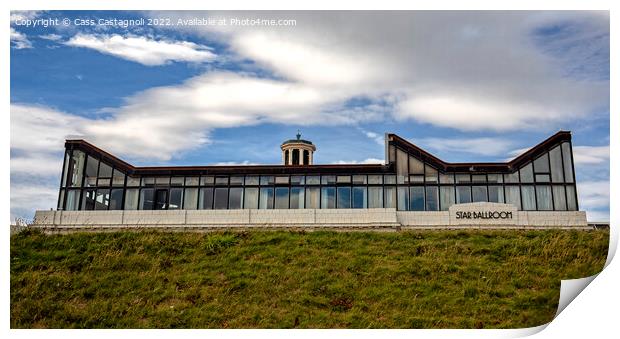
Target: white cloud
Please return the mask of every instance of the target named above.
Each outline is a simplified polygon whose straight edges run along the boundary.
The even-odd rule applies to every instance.
[[[33,211],[38,210],[49,210],[51,207],[55,209],[58,196],[58,186],[45,185],[23,182],[18,184],[11,184],[10,200],[11,208],[11,219],[13,220],[18,217],[32,218],[34,215]]]
[[[513,143],[510,141],[502,138],[484,137],[479,138],[427,138],[413,139],[412,142],[420,147],[424,149],[446,152],[454,154],[461,153],[466,153],[487,156],[492,156],[505,155],[508,151]]]
[[[372,158],[368,158],[361,161],[353,160],[339,160],[335,162],[331,163],[334,164],[384,164],[385,160],[383,159]]]
[[[230,162],[218,162],[213,165],[217,166],[243,166],[260,165],[262,165],[258,163],[254,163],[247,160],[245,160],[241,162],[228,161]]]
[[[62,39],[62,36],[57,34],[55,34],[51,33],[53,34],[39,35],[39,38],[46,40],[54,41],[58,41]]]
[[[360,128],[360,131],[368,138],[372,140],[376,143],[380,145],[384,145],[385,143],[384,135],[370,131],[368,131],[362,128]]]
[[[17,31],[12,27],[10,29],[10,41],[14,49],[25,49],[32,48],[32,44],[29,40],[26,35]]]
[[[609,181],[584,181],[577,183],[577,192],[579,200],[579,206],[580,210],[585,210],[587,211],[608,208],[610,200],[610,185]]]
[[[173,61],[182,62],[191,62],[195,63],[212,61],[216,56],[209,47],[186,41],[153,40],[143,36],[100,35],[86,34],[79,33],[64,43],[69,46],[88,48],[96,50],[102,53],[111,55],[128,60],[140,63],[147,66],[154,66],[167,64]]]
[[[10,20],[11,24],[15,24],[17,21],[30,20],[34,19],[42,12],[40,11],[30,11],[19,10],[15,11],[11,11],[10,16]]]
[[[573,154],[574,160],[576,165],[582,165],[599,164],[604,163],[609,161],[610,153],[610,146],[573,146]]]

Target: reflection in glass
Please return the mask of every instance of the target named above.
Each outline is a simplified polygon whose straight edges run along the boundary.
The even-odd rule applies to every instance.
[[[246,209],[258,209],[259,195],[259,189],[254,187],[247,187],[249,188],[245,188],[244,197],[244,204],[243,208]]]
[[[337,190],[337,208],[351,208],[351,187],[338,187]]]
[[[321,190],[321,208],[324,209],[331,209],[336,208],[336,191],[335,187],[322,187]]]
[[[277,187],[275,190],[275,208],[278,209],[288,209],[289,207],[289,191],[288,187]]]
[[[424,211],[425,206],[424,191],[424,187],[422,186],[417,186],[413,187],[410,187],[410,203],[409,210],[412,211]]]

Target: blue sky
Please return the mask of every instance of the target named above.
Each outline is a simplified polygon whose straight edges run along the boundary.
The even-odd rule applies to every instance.
[[[11,217],[32,217],[34,210],[55,207],[65,137],[80,136],[136,165],[263,164],[280,163],[279,143],[294,136],[298,129],[318,146],[314,163],[347,163],[378,162],[384,160],[383,133],[394,132],[448,161],[505,161],[562,129],[573,131],[580,204],[591,220],[609,220],[609,18],[607,12],[251,12],[173,12],[55,11],[47,12],[11,12]],[[99,19],[165,19],[169,26],[134,25],[127,27],[99,24]],[[231,24],[233,18],[288,20],[277,26]],[[187,25],[188,20],[198,18],[222,19],[227,25]],[[68,25],[41,27],[42,19],[68,19]]]

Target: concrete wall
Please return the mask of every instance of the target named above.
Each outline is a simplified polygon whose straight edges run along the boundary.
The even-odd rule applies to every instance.
[[[361,228],[388,228],[392,229],[409,228],[563,228],[587,228],[586,214],[582,211],[558,212],[526,211],[517,211],[514,205],[491,203],[472,203],[451,206],[449,211],[426,212],[398,211],[394,209],[324,209],[274,210],[178,210],[152,211],[36,211],[34,226],[43,228],[58,227],[67,229],[78,228],[103,228],[107,229],[153,227],[184,229],[202,228],[269,227],[342,227],[350,229]],[[510,218],[459,218],[458,213],[471,212],[469,216],[474,216],[478,213],[510,212]]]

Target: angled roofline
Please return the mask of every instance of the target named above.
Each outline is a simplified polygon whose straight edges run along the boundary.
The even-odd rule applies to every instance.
[[[438,169],[445,172],[459,172],[457,171],[472,172],[481,171],[512,172],[518,169],[523,165],[548,151],[551,147],[566,141],[571,142],[571,132],[561,130],[508,162],[479,162],[457,163],[452,163],[444,161],[430,153],[404,139],[395,134],[389,133],[386,136],[388,142],[392,142],[406,150],[411,154],[432,165]]]

